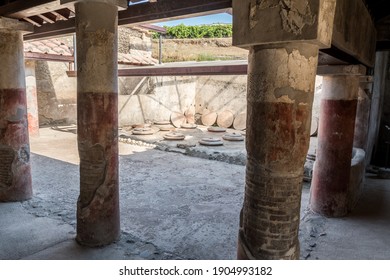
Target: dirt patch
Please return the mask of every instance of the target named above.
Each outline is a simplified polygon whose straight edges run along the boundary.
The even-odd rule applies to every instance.
[[[163,62],[186,61],[202,61],[225,60],[240,60],[247,59],[248,55],[248,51],[247,50],[232,46],[232,38],[214,38],[212,39],[163,39]],[[153,57],[158,59],[159,53],[159,40],[154,39],[152,43],[153,47]]]

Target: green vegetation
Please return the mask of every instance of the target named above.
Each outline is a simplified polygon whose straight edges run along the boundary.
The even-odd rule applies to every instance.
[[[232,60],[232,58],[228,56],[219,56],[211,54],[206,53],[204,54],[200,53],[202,54],[193,54],[186,56],[182,55],[172,56],[163,56],[162,62],[165,63],[175,62],[182,61],[195,61],[199,62],[204,61],[215,61]]]
[[[232,37],[232,24],[221,24],[207,25],[187,26],[182,24],[175,26],[169,27],[165,26],[164,28],[168,31],[165,35],[166,38],[179,39],[186,39],[207,38],[215,38]],[[158,33],[153,34],[153,38],[157,38],[159,37]]]
[[[199,62],[200,61],[208,61],[225,60],[231,60],[231,58],[229,57],[218,56],[205,53],[207,54],[198,54],[195,59],[195,60]]]

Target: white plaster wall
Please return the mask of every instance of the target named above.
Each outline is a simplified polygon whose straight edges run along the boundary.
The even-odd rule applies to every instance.
[[[37,88],[39,120],[40,125],[42,125],[58,121],[65,121],[69,123],[75,123],[76,119],[76,101],[77,83],[76,78],[69,78],[66,73],[68,69],[68,63],[58,62],[50,62],[38,61],[36,64],[36,70]]]
[[[57,98],[63,103],[64,101],[67,103],[71,102],[75,103],[75,92],[77,92],[77,78],[71,78],[67,76],[66,71],[69,70],[69,64],[61,62],[49,62],[48,65],[48,70],[50,71],[51,81],[52,82],[54,91],[58,94]]]
[[[139,82],[137,91],[127,92],[125,96],[122,91],[119,96],[119,126],[127,125],[137,123],[142,123],[155,120],[168,120],[173,111],[184,113],[190,106],[194,106],[196,93],[196,77],[151,77],[149,78],[145,78],[138,81],[130,80],[127,82]],[[137,88],[133,86],[128,86],[128,88]],[[122,78],[125,79],[132,79],[130,78]]]
[[[198,78],[196,89],[197,92],[196,97],[196,113],[201,114],[205,108],[216,112],[221,112],[225,110],[229,110],[236,115],[240,113],[246,112],[247,76],[243,75],[239,76],[235,76],[202,76]]]
[[[184,113],[189,107],[194,106],[197,113],[201,114],[204,109],[220,112],[226,110],[232,111],[236,115],[246,111],[247,76],[202,76],[198,77],[185,76],[181,77],[119,77],[119,126],[148,122],[148,121],[169,119],[171,112],[176,111]],[[40,63],[39,70],[38,85],[40,124],[51,121],[65,119],[69,122],[76,123],[76,103],[77,79],[68,77],[66,71],[68,67],[68,63],[52,62]],[[318,119],[320,106],[321,80],[318,76],[313,105],[313,117]]]

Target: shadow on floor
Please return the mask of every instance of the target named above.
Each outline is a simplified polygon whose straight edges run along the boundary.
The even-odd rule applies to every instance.
[[[143,152],[137,152],[131,155],[120,157],[120,184],[122,237],[120,241],[104,248],[95,249],[83,248],[74,242],[76,221],[76,203],[79,191],[78,165],[35,154],[31,155],[33,175],[34,199],[21,203],[0,203],[0,259],[205,259],[234,259],[236,254],[236,244],[238,225],[238,217],[243,201],[245,167],[226,163],[191,157],[149,149]],[[363,193],[355,211],[345,218],[329,219],[313,213],[307,209],[309,198],[309,185],[303,187],[300,238],[302,259],[390,259],[390,180],[382,180],[367,178]]]

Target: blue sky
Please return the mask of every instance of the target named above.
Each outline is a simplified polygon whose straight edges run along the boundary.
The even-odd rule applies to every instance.
[[[162,26],[173,26],[181,24],[190,25],[212,24],[215,23],[232,23],[232,17],[230,14],[224,13],[220,13],[222,14],[217,14],[205,16],[189,18],[185,19],[176,20],[157,23],[155,23],[155,25]]]

